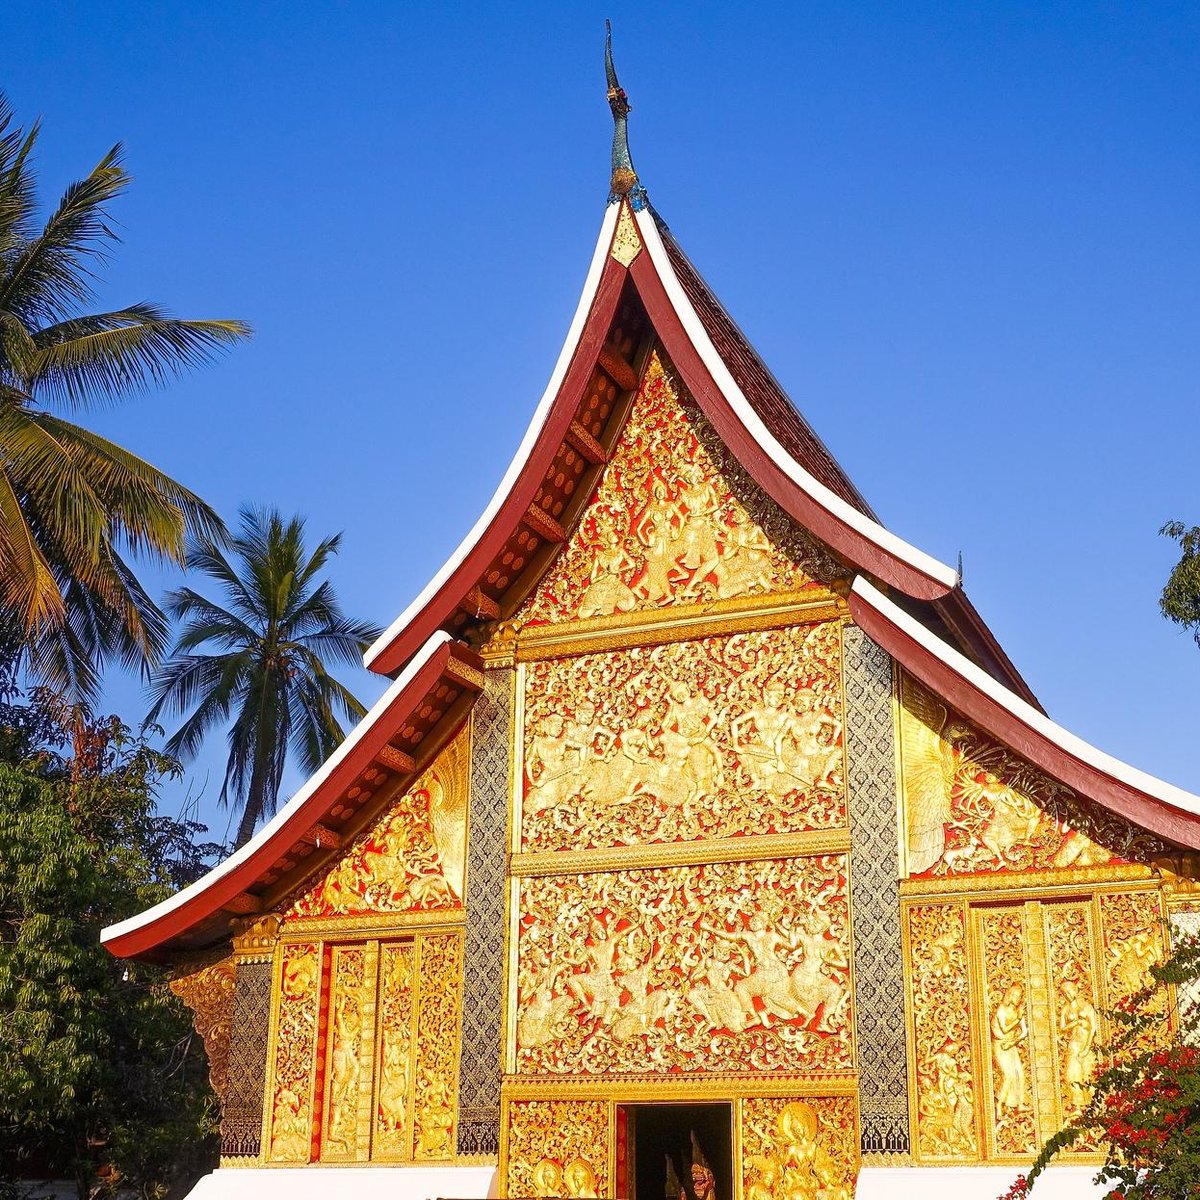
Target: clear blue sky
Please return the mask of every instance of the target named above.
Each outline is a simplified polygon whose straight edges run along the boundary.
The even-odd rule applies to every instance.
[[[1145,4],[545,4],[541,5],[5,3],[2,83],[23,117],[44,116],[41,175],[54,195],[122,138],[137,184],[118,210],[127,241],[107,275],[106,302],[156,298],[188,316],[241,316],[255,325],[255,341],[169,391],[96,415],[93,423],[193,486],[230,518],[245,500],[305,512],[314,534],[346,531],[335,579],[348,610],[388,625],[440,564],[486,503],[544,386],[578,295],[606,195],[610,125],[602,76],[603,17],[613,17],[619,74],[631,97],[633,158],[656,206],[798,404],[893,531],[949,563],[963,549],[967,590],[1055,718],[1108,751],[1184,786],[1200,790],[1200,651],[1157,614],[1157,593],[1174,557],[1156,529],[1170,517],[1200,523],[1196,449],[1200,441],[1200,6]],[[193,779],[218,835],[219,744]],[[143,710],[136,683],[113,679],[108,704],[129,717]],[[382,687],[365,673],[351,681],[368,702]]]

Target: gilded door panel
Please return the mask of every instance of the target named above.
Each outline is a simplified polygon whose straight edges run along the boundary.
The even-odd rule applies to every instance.
[[[370,1127],[360,1128],[361,1099],[364,1086],[370,1087],[371,1062],[365,1051],[372,1041],[370,1025],[374,1007],[375,978],[368,974],[368,946],[335,946],[332,952],[330,982],[331,1011],[326,1051],[324,1120],[321,1135],[321,1160],[349,1162],[368,1158]]]
[[[322,988],[322,957],[320,944],[312,943],[283,944],[280,957],[274,1049],[269,1077],[271,1086],[268,1120],[267,1156],[270,1161],[300,1163],[309,1161],[312,1145],[317,1044]]]
[[[400,1161],[411,1157],[412,1142],[414,1017],[415,946],[411,941],[380,945],[375,1070],[375,1093],[371,1158],[377,1161]]]
[[[462,936],[458,933],[422,936],[418,941],[419,984],[415,1032],[416,1040],[416,1073],[414,1093],[414,1158],[420,1160],[449,1160],[455,1156],[455,1115],[457,1106],[458,1060],[462,966]]]

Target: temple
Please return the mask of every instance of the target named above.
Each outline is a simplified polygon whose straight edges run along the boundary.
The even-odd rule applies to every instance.
[[[1200,926],[1200,800],[1101,753],[1051,720],[965,595],[958,573],[887,531],[758,357],[650,204],[628,153],[628,102],[608,57],[608,95],[615,123],[611,192],[578,308],[544,396],[492,503],[434,579],[368,652],[367,665],[394,682],[341,747],[252,841],[177,896],[104,932],[112,954],[167,963],[205,1041],[222,1112],[222,1166],[197,1187],[200,1196],[593,1197],[615,1200],[848,1200],[855,1196],[996,1197],[1087,1096],[1109,1010],[1137,989],[1180,931]],[[1047,1197],[1092,1195],[1093,1147],[1040,1183]]]

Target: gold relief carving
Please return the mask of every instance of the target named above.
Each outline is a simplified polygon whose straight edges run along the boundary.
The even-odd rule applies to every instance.
[[[604,469],[598,488],[570,539],[517,619],[521,624],[571,621],[668,605],[814,586],[814,578],[831,578],[839,572],[823,552],[758,490],[691,400],[680,400],[681,389],[667,374],[657,354],[653,354],[614,453]]]
[[[444,749],[432,766],[343,854],[335,866],[295,901],[285,915],[289,918],[325,918],[459,908],[463,892],[469,759],[469,734],[465,729]]]
[[[1091,1085],[1097,1065],[1097,1046],[1101,1036],[1101,1026],[1094,974],[1095,955],[1091,903],[1084,902],[1050,904],[1043,906],[1049,984],[1048,988],[1054,1038],[1057,1089],[1060,1107],[1060,1123],[1070,1119],[1079,1113],[1091,1097]]]
[[[416,1028],[417,1045],[414,1102],[414,1158],[422,1160],[446,1160],[454,1158],[460,1015],[459,1005],[462,983],[462,935],[454,934],[423,936],[418,943],[420,979]]]
[[[505,1195],[521,1197],[595,1197],[608,1195],[608,1155],[610,1136],[610,1106],[606,1101],[590,1100],[571,1101],[538,1099],[511,1101],[506,1105],[506,1132],[507,1162]]]
[[[773,1098],[743,1099],[740,1103],[744,1200],[852,1200],[860,1160],[854,1097],[812,1098],[803,1099]]]
[[[1120,1007],[1153,982],[1149,969],[1163,959],[1165,930],[1160,898],[1156,891],[1136,893],[1118,893],[1100,896],[1099,901],[1104,951],[1105,988],[1109,1007]],[[1152,1002],[1159,1007],[1166,1002],[1164,998]]]
[[[1021,908],[987,909],[977,913],[983,982],[983,1009],[980,1020],[986,1021],[993,1142],[995,1153],[1002,1156],[1035,1154],[1040,1142],[1031,1071],[1031,1053],[1028,968],[1025,944],[1024,914]]]
[[[552,1075],[647,1071],[841,1071],[853,1069],[849,974],[850,957],[846,857],[830,855],[776,861],[726,863],[567,877],[528,877],[519,882],[516,1069],[519,1073]]]
[[[380,974],[379,978],[377,1071],[373,1157],[377,1159],[397,1160],[410,1157],[411,1144],[412,1078],[414,966],[414,944],[405,942],[382,945],[380,949]]]
[[[910,1029],[916,1099],[917,1151],[923,1159],[973,1159],[978,1156],[979,1144],[976,1128],[974,1073],[970,1021],[967,939],[964,908],[956,905],[927,905],[908,908],[906,929],[909,961]]]
[[[903,799],[907,875],[936,877],[976,873],[1045,871],[1153,861],[1167,850],[1161,841],[1098,806],[1085,801],[951,711],[922,686],[904,674],[900,710]]]
[[[306,1163],[310,1157],[313,1114],[313,1081],[321,991],[321,948],[315,944],[285,944],[281,958],[276,1031],[271,1079],[272,1085],[268,1144],[270,1160],[281,1162]]]
[[[627,269],[642,250],[642,242],[634,219],[627,205],[622,203],[610,251],[611,257]]]
[[[282,917],[279,913],[269,913],[259,917],[238,919],[232,922],[232,947],[238,962],[268,961],[272,958],[278,938]]]
[[[331,1161],[352,1161],[359,1156],[358,1115],[363,1073],[363,1051],[367,1013],[366,951],[364,947],[336,947],[333,952],[330,984],[331,1016],[328,1040],[327,1091],[322,1136],[321,1159]]]
[[[845,825],[840,623],[830,622],[530,663],[525,668],[525,742],[521,849],[529,853],[725,837],[780,834]]]
[[[229,1058],[235,989],[235,963],[231,956],[174,978],[169,983],[170,989],[192,1011],[194,1031],[203,1039],[208,1060],[210,1082],[220,1102],[224,1104]]]

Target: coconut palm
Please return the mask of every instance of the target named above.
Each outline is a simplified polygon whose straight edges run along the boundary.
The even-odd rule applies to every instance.
[[[130,183],[119,144],[107,153],[86,178],[71,185],[43,224],[39,219],[32,162],[40,127],[17,128],[10,106],[0,93],[0,622],[19,631],[33,675],[80,700],[94,694],[103,662],[113,656],[134,667],[160,658],[169,637],[168,623],[130,570],[127,554],[182,562],[187,533],[216,535],[221,521],[196,495],[137,456],[60,415],[116,400],[208,360],[220,349],[248,335],[248,328],[239,321],[183,321],[146,302],[107,312],[91,312],[97,269],[116,240],[108,206]]]
[[[274,813],[288,751],[293,752],[306,772],[314,771],[345,736],[338,716],[358,720],[366,711],[357,699],[325,670],[328,660],[359,666],[363,652],[381,633],[376,626],[344,616],[328,580],[316,580],[330,556],[338,552],[341,534],[324,539],[309,555],[304,546],[304,520],[294,517],[285,523],[278,511],[243,508],[229,557],[213,537],[190,538],[185,565],[211,578],[224,591],[220,601],[210,600],[187,586],[168,594],[164,608],[181,626],[173,651],[152,678],[150,722],[165,712],[191,713],[166,745],[167,752],[185,759],[193,757],[209,732],[228,725],[229,752],[220,801],[241,810],[236,845],[245,844],[260,819]]]

